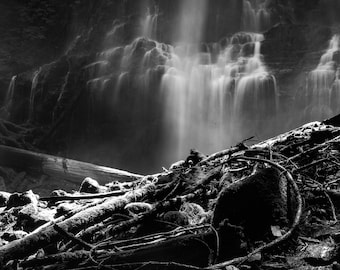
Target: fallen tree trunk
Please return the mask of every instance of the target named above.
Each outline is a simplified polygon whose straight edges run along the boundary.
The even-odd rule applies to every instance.
[[[58,205],[50,204],[51,209],[65,210],[59,218],[47,223],[29,235],[20,240],[5,240],[15,236],[16,231],[3,237],[4,241],[13,241],[0,248],[0,264],[18,260],[20,266],[28,270],[40,265],[42,269],[58,269],[83,270],[92,269],[98,266],[121,270],[141,268],[150,269],[173,269],[173,265],[181,269],[221,269],[231,265],[261,263],[271,262],[271,254],[277,254],[275,247],[290,245],[298,250],[303,249],[304,241],[285,241],[299,235],[317,242],[322,250],[329,245],[321,239],[315,239],[314,229],[317,233],[325,233],[317,228],[324,228],[337,221],[338,210],[336,198],[339,193],[340,135],[340,128],[313,122],[248,148],[243,142],[234,147],[218,152],[207,157],[190,153],[186,161],[174,164],[168,170],[129,184],[135,186],[147,182],[155,191],[145,190],[145,196],[135,194],[140,188],[123,196],[98,201],[98,196],[115,195],[115,190],[106,194],[74,195],[60,197],[63,201],[80,197],[78,212],[72,210],[72,217],[68,212],[68,203]],[[55,244],[60,240],[64,241],[55,250],[45,249],[47,253],[26,257],[51,243]],[[202,225],[211,230],[208,238],[202,238]],[[20,206],[9,211],[19,220]],[[300,253],[300,260],[306,257],[317,258],[317,255]],[[288,261],[284,263],[285,269],[298,269]],[[183,236],[184,230],[188,233],[197,235],[187,237]],[[331,257],[326,263],[332,263],[336,257]],[[38,209],[45,210],[45,205],[41,204]],[[136,203],[125,207],[130,200]],[[90,198],[95,199],[88,207]],[[307,208],[301,207],[303,200]],[[152,205],[151,210],[144,205]],[[275,174],[271,173],[276,168]]]
[[[137,200],[146,195],[154,191],[154,184],[148,182],[146,185],[134,191],[129,192],[124,195],[108,199],[102,203],[84,210],[57,224],[63,230],[71,233],[75,233],[94,224],[99,221],[108,217],[117,211],[123,209],[125,205],[132,201]],[[35,252],[39,249],[44,247],[51,243],[59,241],[62,237],[54,227],[55,226],[50,226],[44,227],[40,230],[37,230],[23,238],[12,242],[5,246],[0,248],[0,266],[5,262],[14,258],[22,258]]]
[[[120,170],[88,163],[65,158],[30,151],[2,145],[0,145],[0,166],[5,166],[38,173],[51,177],[68,180],[80,184],[85,176],[95,179],[101,184],[105,184],[113,181],[126,182],[134,181],[142,178],[142,176],[140,175]]]
[[[38,258],[26,261],[21,264],[22,267],[31,267],[35,268],[48,265],[59,264],[67,262],[67,266],[79,263],[92,256],[92,258],[104,264],[139,263],[137,262],[146,263],[150,261],[165,262],[169,262],[169,261],[182,264],[190,264],[194,262],[193,266],[200,267],[204,267],[209,264],[209,260],[217,255],[212,253],[216,245],[216,235],[212,232],[205,232],[207,233],[202,233],[179,236],[175,238],[153,243],[133,250],[117,252],[104,252],[101,250],[83,251],[71,252],[67,252],[49,256],[42,258]],[[89,261],[89,265],[93,265],[93,261]]]

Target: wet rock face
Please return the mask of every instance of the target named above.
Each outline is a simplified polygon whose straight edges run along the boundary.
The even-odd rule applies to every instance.
[[[179,17],[179,10],[187,0],[106,0],[98,2],[82,0],[73,5],[66,11],[71,13],[63,22],[67,39],[57,38],[63,45],[63,50],[58,50],[58,54],[49,55],[50,63],[42,66],[35,88],[34,103],[32,117],[28,119],[31,100],[32,80],[39,64],[29,65],[23,70],[31,70],[18,75],[13,104],[7,119],[17,123],[31,122],[47,131],[51,129],[56,132],[38,147],[55,154],[66,149],[73,157],[95,162],[93,156],[98,156],[99,163],[131,170],[138,170],[150,172],[149,161],[159,157],[150,157],[148,161],[140,160],[140,156],[150,155],[150,145],[156,148],[161,144],[163,127],[161,121],[164,111],[164,104],[159,103],[161,78],[166,69],[165,64],[169,51],[147,38],[135,38],[141,34],[141,18],[145,17],[148,11],[152,14],[158,9],[159,13],[156,32],[157,40],[169,44],[175,40]],[[317,63],[320,55],[311,56],[311,52],[321,52],[326,47],[331,34],[329,24],[321,19],[323,10],[336,9],[336,1],[328,0],[307,1],[297,0],[283,1],[269,1],[268,7],[274,14],[273,24],[278,23],[265,33],[265,39],[262,43],[261,52],[267,65],[274,74],[277,80],[281,97],[289,99],[305,80],[303,73],[305,68],[311,70]],[[204,43],[216,43],[242,29],[242,0],[217,0],[207,5],[202,39]],[[84,147],[91,139],[94,145],[99,141],[103,142],[101,148],[94,154],[84,154]],[[106,61],[105,66],[98,62],[98,55],[114,47],[118,48]],[[127,151],[124,157],[118,157],[111,152],[125,152],[128,140],[132,147],[145,149]],[[252,55],[254,44],[248,43],[243,48],[242,55],[248,57]],[[131,61],[126,61],[126,66],[122,67],[121,63],[126,60],[126,45],[132,45]],[[145,89],[147,94],[139,96],[140,86],[150,81],[154,82]],[[146,136],[143,146],[137,144],[142,132],[153,136]],[[117,97],[113,90],[119,84],[121,100],[114,104]],[[135,117],[128,117],[133,109],[146,111]],[[50,0],[61,10],[66,4]],[[146,66],[151,68],[148,79],[144,77]],[[121,25],[109,36],[113,24]],[[114,151],[104,153],[107,149],[106,144],[113,146]],[[143,62],[145,54],[149,54],[148,65]],[[23,57],[31,56],[28,50]],[[131,72],[119,74],[125,69]],[[5,86],[11,78],[7,77]],[[126,134],[132,134],[127,140]],[[149,105],[143,107],[147,100]],[[291,84],[296,81],[298,86]]]
[[[289,67],[297,67],[301,68],[301,61],[311,53],[317,51],[321,51],[325,49],[332,35],[331,28],[326,26],[311,26],[307,24],[300,24],[298,25],[294,24],[280,23],[273,27],[264,34],[265,39],[262,43],[261,52],[264,55],[266,64],[272,68],[281,69]],[[315,59],[317,64],[318,59]]]
[[[32,204],[36,205],[37,203],[37,198],[35,194],[30,190],[23,193],[13,193],[9,198],[7,202],[7,209],[9,209],[13,207],[23,206],[25,205]]]
[[[309,72],[315,69],[318,65],[321,56],[327,48],[329,41],[332,37],[332,28],[326,25],[305,23],[301,24],[285,23],[281,23],[276,25],[264,33],[265,39],[262,43],[261,52],[264,57],[265,63],[275,77],[280,94],[279,98],[281,109],[281,114],[280,118],[289,119],[286,123],[282,125],[282,131],[287,129],[291,126],[301,124],[305,122],[311,121],[311,119],[306,117],[301,108],[305,108],[305,104],[297,104],[297,100],[304,99],[306,84]]]
[[[35,205],[32,203],[23,207],[18,213],[16,227],[21,228],[25,231],[32,231],[47,222],[50,221],[50,217],[41,213],[39,213],[37,205]]]
[[[64,3],[55,0],[43,1],[27,1],[16,0],[12,1],[2,1],[0,4],[0,32],[2,37],[2,41],[0,45],[0,86],[1,92],[7,88],[10,78],[14,75],[51,61],[60,55],[63,49],[71,31],[72,30],[67,28],[74,24],[71,21],[71,15],[75,6],[75,1],[71,0]]]
[[[80,188],[79,192],[90,193],[99,193],[100,191],[100,187],[99,183],[95,180],[89,177],[85,178],[80,187]]]
[[[0,207],[2,207],[6,206],[7,203],[11,195],[10,193],[2,191],[0,191]]]
[[[26,236],[27,234],[27,232],[20,230],[16,231],[6,232],[0,237],[3,239],[9,242],[20,239]]]

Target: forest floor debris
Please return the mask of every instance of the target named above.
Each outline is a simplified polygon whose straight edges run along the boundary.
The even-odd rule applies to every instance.
[[[177,162],[163,172],[127,182],[113,182],[103,185],[85,175],[84,180],[78,191],[70,192],[55,190],[48,196],[41,197],[31,191],[20,193],[9,193],[4,190],[0,193],[0,266],[4,269],[65,269],[74,270],[97,269],[234,269],[340,269],[340,226],[339,222],[340,200],[340,128],[320,122],[314,122],[249,147],[246,141],[223,151],[207,156],[193,150],[186,160]],[[14,174],[19,180],[26,176]],[[2,169],[5,173],[11,169]]]

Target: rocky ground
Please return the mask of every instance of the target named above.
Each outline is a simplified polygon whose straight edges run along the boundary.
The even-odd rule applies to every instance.
[[[34,193],[30,190],[23,192],[12,192],[2,191],[0,197],[1,243],[0,252],[1,264],[4,269],[339,269],[339,215],[340,193],[339,189],[340,161],[340,130],[337,126],[338,121],[337,116],[329,121],[310,123],[274,138],[249,147],[246,140],[236,146],[208,156],[193,150],[186,160],[177,162],[159,174],[140,177],[136,180],[127,182],[116,181],[102,185],[84,174],[84,179],[79,188],[67,192],[63,186],[46,196],[37,189]],[[2,168],[4,181],[8,187],[17,185],[29,189],[32,183],[23,176],[23,172]]]

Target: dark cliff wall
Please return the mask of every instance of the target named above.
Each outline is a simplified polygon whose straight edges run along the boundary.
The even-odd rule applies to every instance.
[[[149,88],[148,109],[136,119],[123,117],[131,110],[140,108],[131,101],[136,99],[137,90],[141,82],[128,77],[121,86],[125,102],[119,105],[112,105],[113,94],[108,90],[118,82],[113,80],[103,89],[100,103],[94,90],[90,88],[88,82],[96,77],[100,66],[95,64],[92,68],[87,67],[96,62],[100,53],[113,46],[124,46],[131,43],[135,46],[135,60],[129,64],[136,70],[134,77],[138,77],[138,70],[143,68],[142,62],[145,52],[155,47],[156,43],[143,39],[133,42],[140,31],[140,20],[149,10],[152,14],[157,8],[159,13],[156,35],[159,42],[170,43],[174,38],[175,28],[178,24],[178,11],[183,2],[192,0],[73,0],[69,1],[47,0],[14,0],[0,3],[0,31],[5,40],[0,45],[0,97],[3,101],[11,76],[18,74],[14,98],[8,119],[17,123],[29,123],[41,128],[43,135],[33,139],[37,146],[44,150],[79,159],[142,172],[158,171],[159,167],[153,168],[149,164],[155,163],[159,158],[157,152],[162,134],[159,116],[162,105],[157,102],[159,80],[163,72],[162,67],[152,72],[153,87]],[[340,18],[340,4],[338,0],[270,0],[268,6],[273,15],[271,28],[264,32],[265,39],[261,51],[267,66],[277,79],[281,102],[286,118],[293,119],[286,121],[289,125],[299,125],[304,119],[297,121],[291,108],[297,93],[305,84],[307,73],[315,68],[331,37],[338,30]],[[203,40],[207,43],[217,42],[241,29],[242,0],[210,0],[207,7]],[[40,66],[40,71],[37,77],[32,116],[28,115],[33,76]],[[121,60],[123,49],[120,50],[111,61],[105,77],[118,71],[119,65],[114,63]],[[116,22],[123,22],[123,26],[117,30],[114,40],[110,40],[106,34]],[[153,60],[156,67],[164,61],[159,55],[155,55]],[[109,114],[107,109],[113,107]]]
[[[63,52],[66,43],[69,38],[69,31],[68,31],[72,16],[72,11],[77,1],[35,0],[30,0],[26,1],[20,0],[15,0],[11,1],[0,1],[0,31],[1,35],[0,54],[0,89],[4,89],[11,76],[51,61],[57,57]]]

